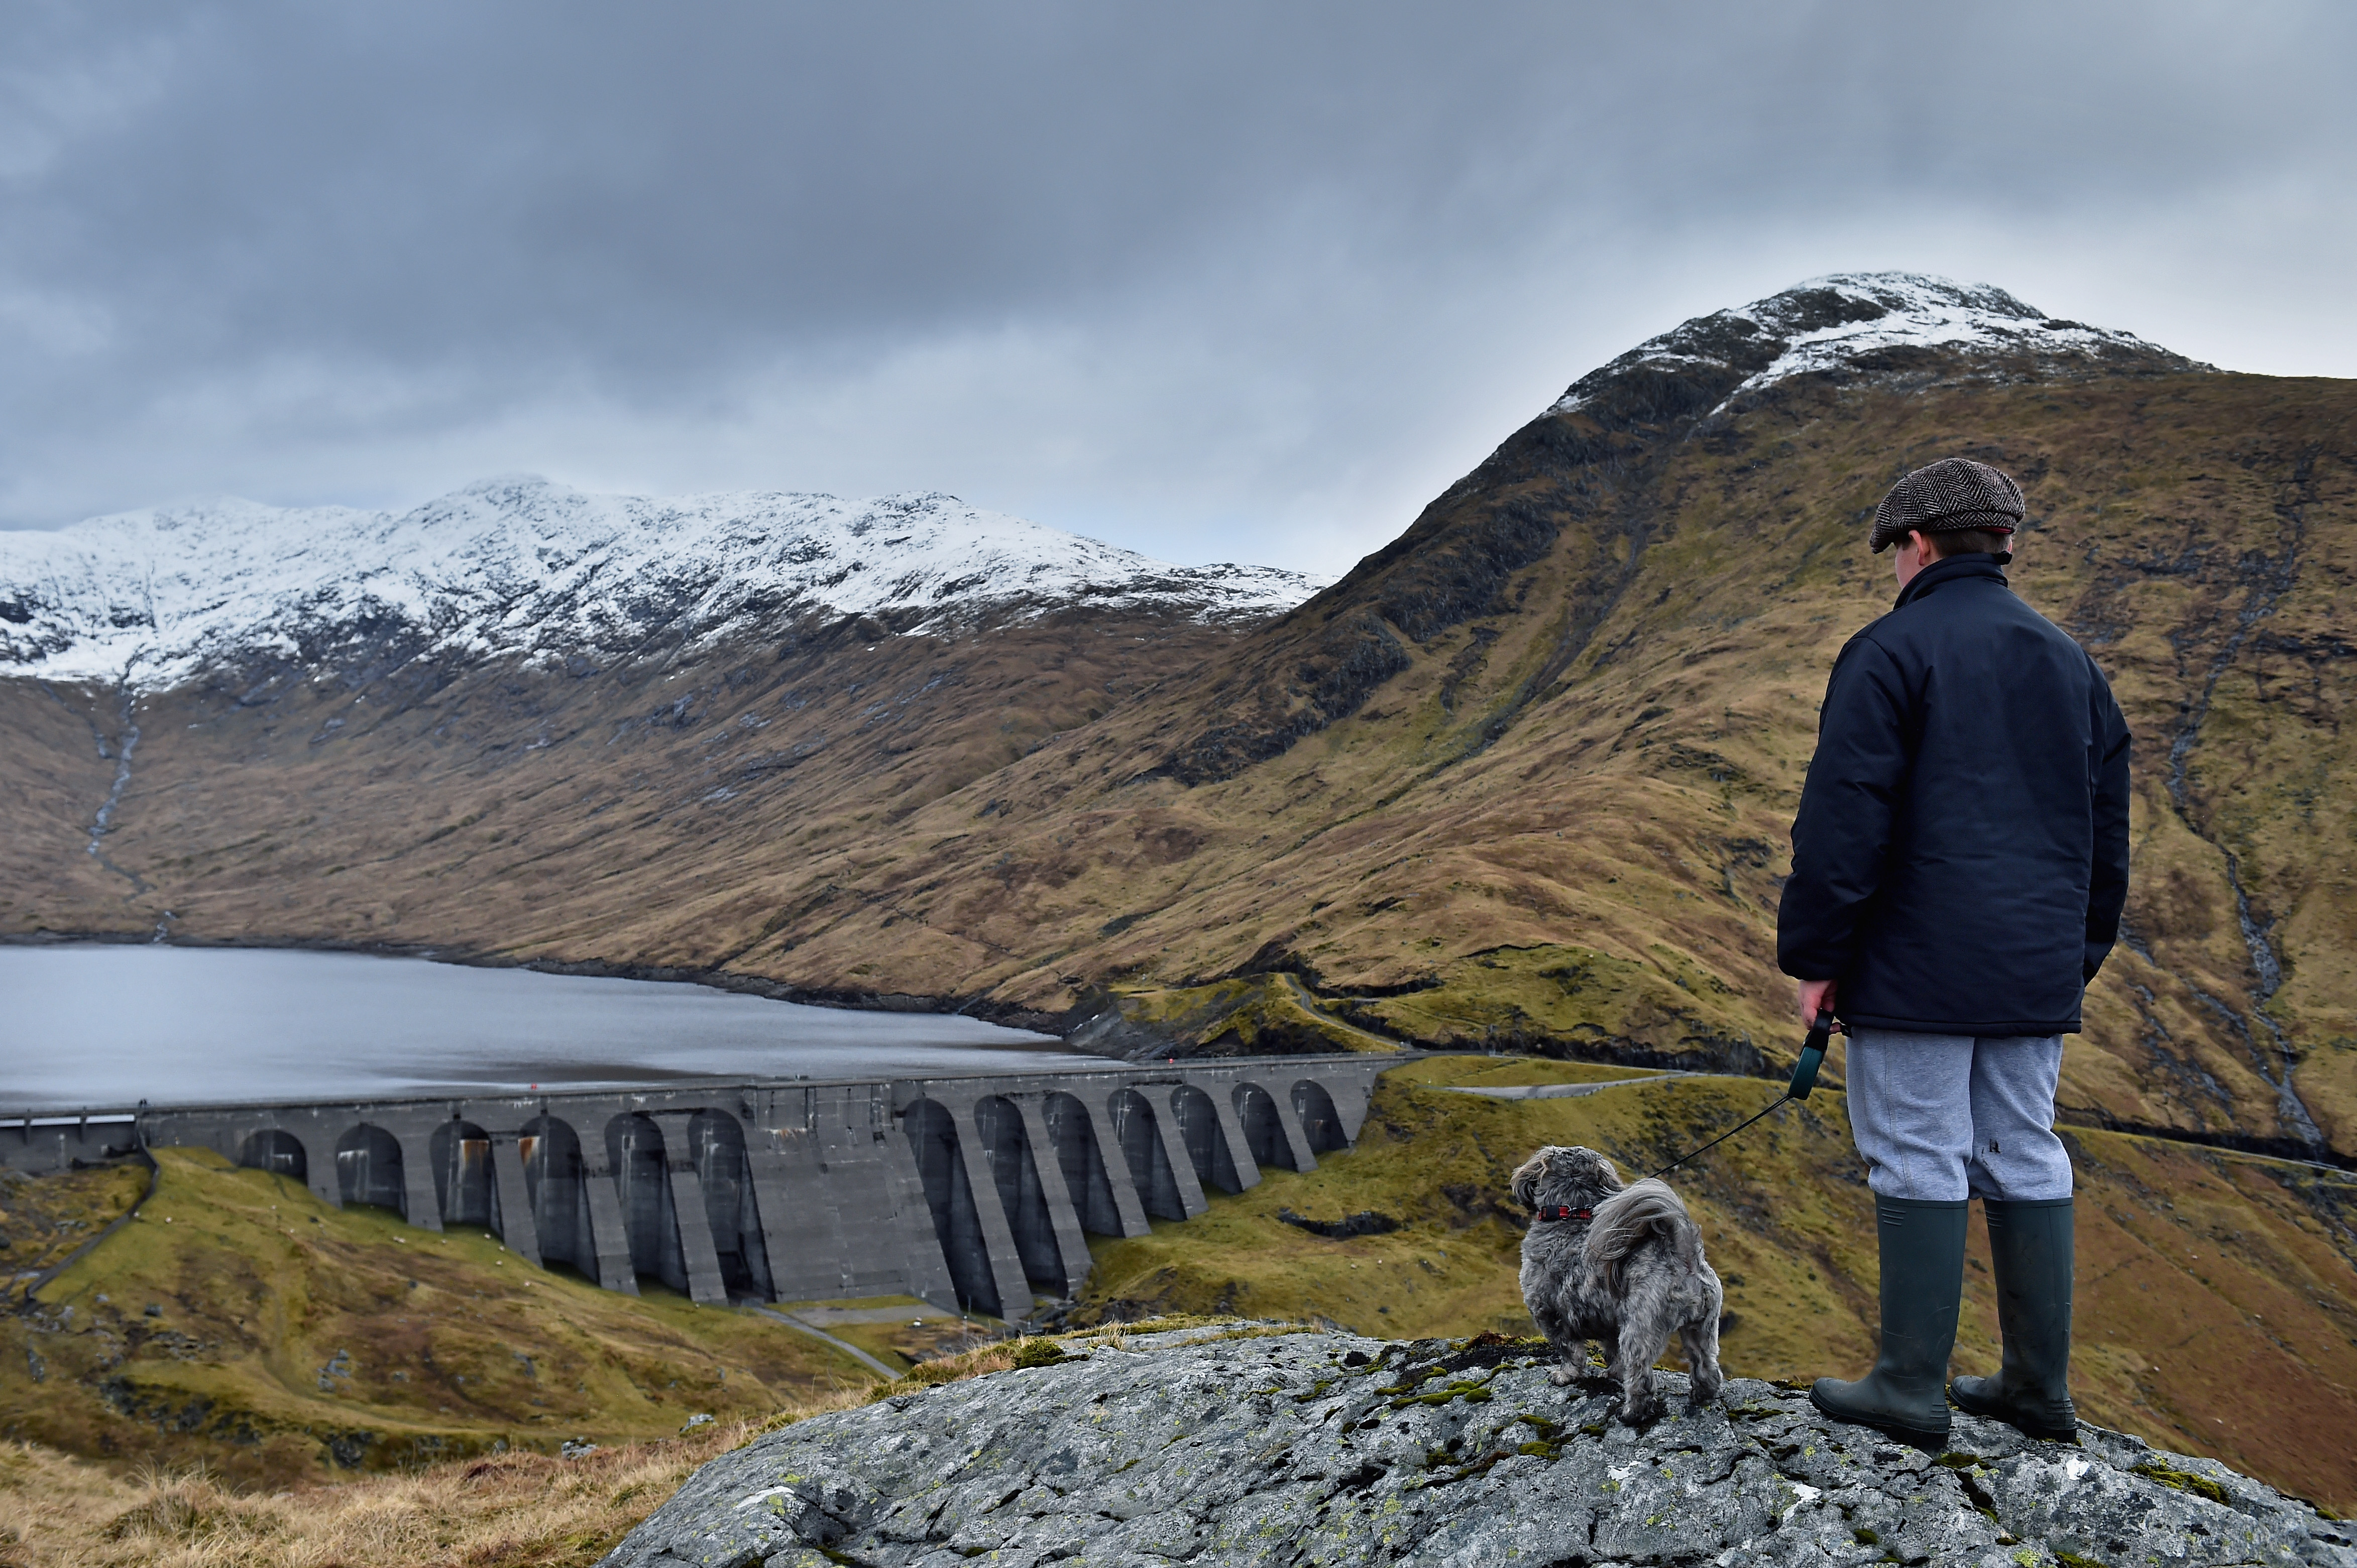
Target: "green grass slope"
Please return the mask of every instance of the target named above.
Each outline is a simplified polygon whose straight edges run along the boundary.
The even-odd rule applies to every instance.
[[[330,1469],[382,1469],[501,1448],[553,1449],[567,1437],[606,1441],[673,1434],[695,1413],[759,1419],[817,1392],[876,1380],[853,1359],[781,1324],[738,1311],[702,1307],[656,1288],[634,1300],[564,1273],[531,1268],[483,1231],[425,1232],[382,1210],[328,1208],[302,1185],[228,1165],[208,1151],[159,1150],[160,1184],[135,1219],[40,1290],[29,1307],[0,1322],[0,1434],[87,1455],[204,1464],[236,1480],[275,1483]]]
[[[1510,1170],[1542,1144],[1584,1144],[1609,1153],[1630,1176],[1645,1173],[1763,1107],[1779,1092],[1769,1084],[1706,1078],[1662,1079],[1564,1099],[1503,1101],[1448,1091],[1450,1085],[1593,1080],[1594,1070],[1537,1062],[1457,1057],[1425,1059],[1386,1074],[1358,1147],[1303,1175],[1273,1171],[1244,1195],[1214,1197],[1208,1215],[1135,1239],[1095,1242],[1096,1270],[1077,1316],[1082,1322],[1168,1311],[1329,1319],[1362,1333],[1397,1337],[1533,1331],[1518,1294],[1520,1217],[1505,1192]],[[2067,1130],[2080,1181],[2074,1392],[2086,1417],[2183,1451],[2207,1454],[2349,1514],[2357,1505],[2357,1182],[2281,1164],[2114,1133]],[[1672,1178],[1693,1209],[1727,1294],[1722,1358],[1734,1372],[1777,1379],[1859,1375],[1874,1356],[1878,1271],[1872,1207],[1838,1092],[1822,1091],[1745,1133]],[[1975,1218],[1957,1370],[1994,1370],[1997,1345],[1985,1231]],[[1370,1210],[1401,1222],[1393,1232],[1330,1241],[1282,1221],[1280,1208],[1327,1221]]]

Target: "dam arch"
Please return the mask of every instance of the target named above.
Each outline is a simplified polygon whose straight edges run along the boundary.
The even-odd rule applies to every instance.
[[[429,1147],[438,1211],[443,1222],[496,1229],[496,1201],[490,1134],[472,1122],[454,1119],[438,1124],[430,1137]]]
[[[632,1273],[651,1278],[683,1294],[690,1288],[669,1176],[664,1136],[651,1116],[631,1112],[610,1119],[606,1131],[609,1161]]]
[[[1144,1211],[1157,1218],[1183,1219],[1189,1216],[1165,1147],[1160,1124],[1151,1102],[1135,1089],[1121,1089],[1108,1099],[1108,1114]]]
[[[756,1296],[767,1300],[772,1295],[771,1274],[754,1185],[751,1180],[742,1124],[726,1112],[708,1108],[697,1111],[688,1121],[689,1153],[699,1181],[723,1288],[731,1296]]]
[[[308,1183],[307,1155],[301,1140],[283,1130],[271,1127],[248,1135],[242,1144],[236,1162],[241,1167],[262,1169],[274,1176],[285,1176],[298,1183]]]
[[[986,1096],[974,1103],[974,1122],[1028,1283],[1054,1294],[1063,1294],[1066,1283],[1063,1262],[1035,1155],[1019,1109],[1002,1096]]]
[[[996,1314],[1001,1310],[1000,1298],[954,1120],[945,1106],[927,1097],[908,1106],[903,1124],[958,1304],[963,1309]]]
[[[1043,1097],[1041,1113],[1081,1226],[1091,1233],[1118,1237],[1127,1234],[1104,1163],[1103,1146],[1085,1102],[1069,1092],[1050,1091]]]
[[[1252,1159],[1259,1166],[1293,1168],[1294,1161],[1274,1098],[1260,1084],[1246,1082],[1236,1085],[1231,1098]]]
[[[529,1203],[544,1262],[559,1262],[594,1280],[597,1277],[597,1254],[584,1186],[584,1164],[578,1134],[568,1123],[544,1112],[521,1128],[517,1142]]]
[[[336,1150],[338,1189],[340,1201],[344,1206],[367,1205],[406,1215],[406,1192],[400,1144],[393,1134],[382,1127],[365,1122],[354,1125],[339,1139]]]
[[[1313,1079],[1301,1079],[1291,1086],[1290,1098],[1312,1154],[1345,1151],[1351,1147],[1351,1141],[1329,1091]]]
[[[1215,1187],[1231,1193],[1242,1192],[1248,1184],[1235,1166],[1214,1101],[1203,1089],[1184,1083],[1171,1090],[1170,1101],[1184,1146],[1200,1187]]]

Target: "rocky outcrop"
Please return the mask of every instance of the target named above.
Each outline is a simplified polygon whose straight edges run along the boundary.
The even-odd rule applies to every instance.
[[[1241,1327],[1071,1342],[1069,1358],[892,1398],[780,1430],[706,1466],[605,1560],[605,1568],[823,1568],[827,1563],[947,1567],[976,1558],[1014,1568],[1042,1564],[1704,1564],[1904,1562],[2035,1568],[2040,1563],[2357,1564],[2357,1532],[2212,1461],[2168,1454],[2097,1427],[2073,1445],[2030,1442],[2006,1426],[1959,1416],[1951,1451],[1932,1456],[1817,1416],[1803,1393],[1753,1380],[1731,1380],[1720,1406],[1684,1412],[1684,1379],[1666,1375],[1675,1412],[1641,1433],[1612,1423],[1603,1381],[1555,1389],[1533,1341],[1380,1341],[1331,1333]]]

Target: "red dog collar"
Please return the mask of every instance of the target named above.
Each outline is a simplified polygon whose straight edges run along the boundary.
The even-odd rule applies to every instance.
[[[1592,1219],[1592,1211],[1587,1208],[1574,1209],[1567,1206],[1558,1205],[1555,1206],[1542,1206],[1535,1210],[1534,1219],[1544,1221],[1555,1221],[1574,1219],[1586,1220]]]

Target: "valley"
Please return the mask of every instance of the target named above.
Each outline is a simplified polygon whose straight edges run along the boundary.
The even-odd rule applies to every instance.
[[[2348,383],[2222,374],[2119,336],[1867,278],[1703,318],[1589,376],[1341,581],[1275,619],[1141,602],[777,618],[752,630],[683,624],[624,659],[460,658],[352,634],[298,657],[260,652],[163,689],[24,675],[0,683],[10,729],[0,919],[11,933],[166,933],[172,940],[382,947],[591,972],[703,976],[814,1000],[962,1007],[1004,1021],[1117,1035],[1140,1052],[1232,1048],[1270,1013],[1273,1041],[1408,1043],[1768,1071],[1792,1049],[1771,944],[1775,893],[1824,672],[1840,643],[1889,602],[1859,521],[1899,471],[1945,451],[1977,455],[2018,475],[2030,501],[2015,584],[2096,653],[2136,730],[2136,867],[2126,940],[2094,988],[2065,1070],[2070,1120],[2334,1161],[2357,1155],[2357,879],[2341,728],[2352,668],[2335,606],[2352,570],[2357,401]]]
[[[2082,1181],[2081,1381],[2093,1419],[2233,1464],[2345,1512],[2357,1430],[2357,854],[2346,599],[2357,570],[2357,381],[2238,375],[1973,287],[1856,274],[1688,322],[1586,376],[1338,582],[1157,563],[931,499],[651,501],[501,481],[334,537],[390,541],[356,582],[273,564],[290,534],[247,511],[120,525],[111,539],[214,530],[243,575],[215,582],[185,543],[150,603],[132,555],[0,557],[0,938],[357,949],[588,974],[683,978],[839,1006],[962,1011],[1134,1059],[1423,1047],[1387,1076],[1358,1147],[1130,1238],[1098,1238],[1071,1324],[1178,1312],[1321,1319],[1386,1337],[1520,1328],[1504,1172],[1538,1141],[1587,1142],[1642,1170],[1767,1102],[1800,1037],[1773,955],[1776,903],[1826,670],[1893,590],[1863,541],[1874,502],[1909,467],[1959,453],[2006,467],[2029,499],[2011,582],[2104,668],[2135,731],[2134,870],[2124,932],[2066,1048],[2060,1109]],[[661,1297],[635,1303],[561,1276],[513,1288],[492,1238],[457,1236],[414,1287],[385,1260],[414,1243],[383,1213],[324,1210],[279,1236],[264,1176],[163,1151],[167,1177],[217,1242],[167,1255],[130,1226],[8,1323],[54,1380],[0,1363],[8,1434],[117,1459],[190,1454],[217,1440],[194,1401],[252,1413],[252,1479],[318,1465],[327,1409],[359,1398],[383,1443],[522,1445],[577,1427],[651,1438],[697,1408],[748,1422],[856,1378],[818,1344]],[[1875,1282],[1867,1197],[1836,1091],[1781,1114],[1680,1179],[1729,1285],[1729,1365],[1783,1379],[1858,1364],[1870,1346]],[[481,1407],[455,1421],[413,1389],[320,1383],[353,1340],[482,1369]],[[179,1359],[119,1306],[92,1331],[94,1269],[205,1317]],[[1991,1354],[1985,1242],[1975,1239],[1960,1366]],[[1454,1088],[1629,1078],[1582,1099],[1495,1101]],[[239,1321],[282,1297],[235,1260],[265,1244],[293,1270],[268,1333]],[[98,1397],[119,1351],[159,1391],[116,1411]],[[954,523],[997,542],[973,568],[952,564]],[[430,1287],[448,1309],[431,1330],[398,1304]],[[1318,1231],[1365,1213],[1392,1227],[1338,1238]],[[500,1357],[570,1378],[552,1394]]]

